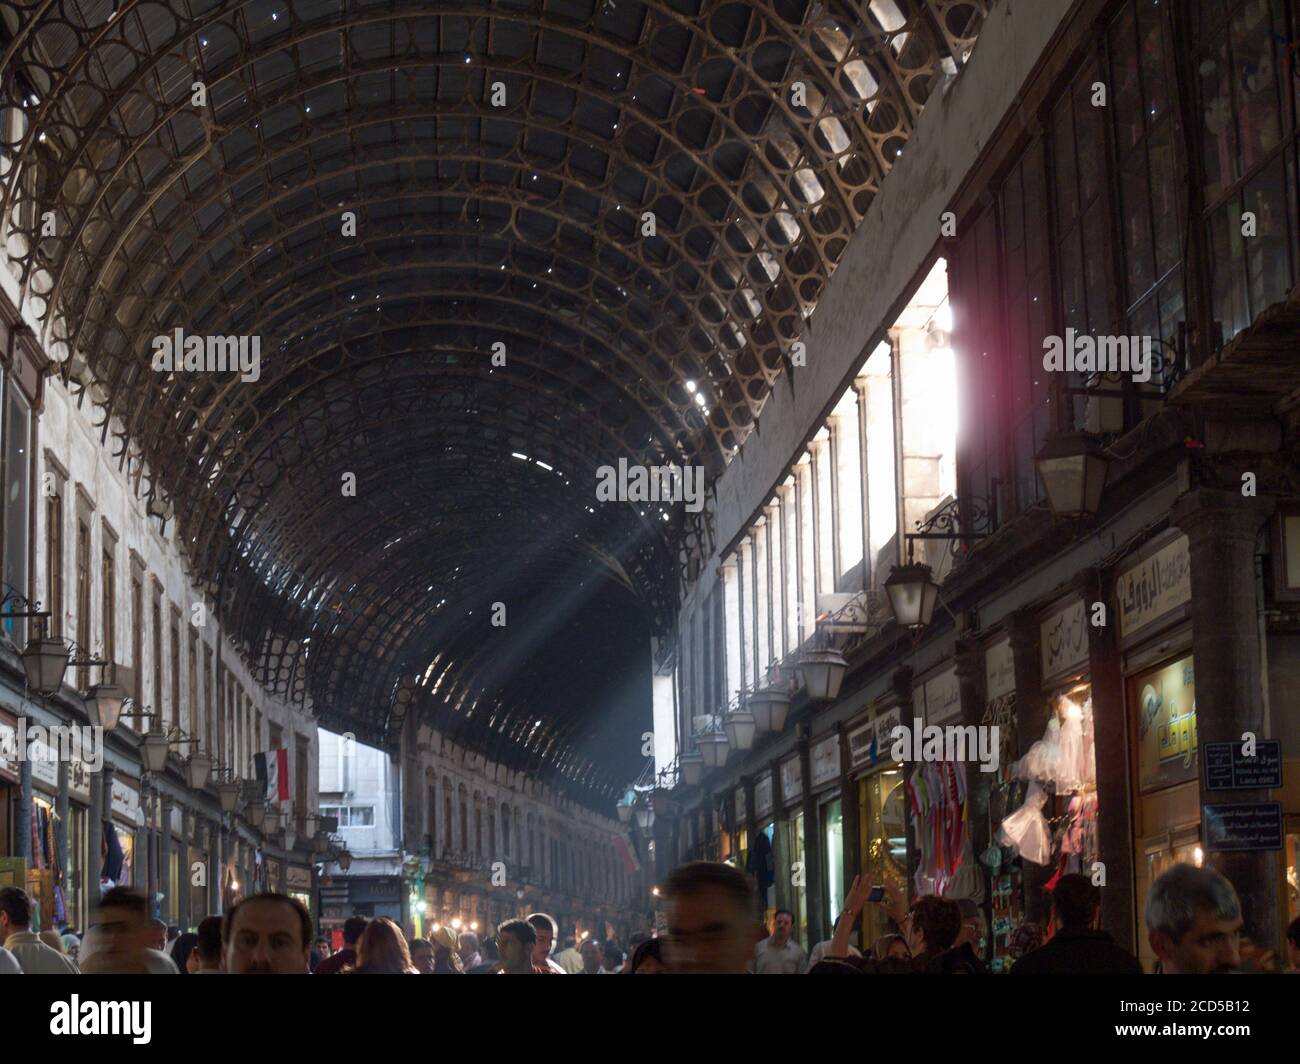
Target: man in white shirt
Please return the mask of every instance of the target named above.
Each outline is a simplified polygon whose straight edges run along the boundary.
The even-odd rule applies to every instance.
[[[63,953],[49,946],[30,930],[33,905],[30,896],[18,887],[9,886],[0,889],[0,942],[15,959],[25,974],[79,974],[78,965]]]
[[[148,912],[148,903],[142,894],[124,887],[115,887],[103,894],[83,944],[83,968],[87,973],[102,974],[146,973],[151,974],[177,974],[178,970],[172,959],[152,946],[156,939]]]
[[[799,944],[792,940],[793,916],[788,910],[778,910],[774,917],[772,935],[757,944],[754,959],[754,970],[756,974],[806,974],[809,967],[807,954]]]

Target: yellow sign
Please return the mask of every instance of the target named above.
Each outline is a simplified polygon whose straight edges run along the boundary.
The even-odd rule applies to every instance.
[[[1193,662],[1190,656],[1171,665],[1139,675],[1135,681],[1137,698],[1139,763],[1139,783],[1142,790],[1172,785],[1197,776],[1197,738]]]

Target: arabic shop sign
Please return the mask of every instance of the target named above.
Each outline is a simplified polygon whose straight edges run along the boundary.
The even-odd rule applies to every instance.
[[[1087,620],[1085,603],[1081,599],[1059,611],[1041,624],[1040,634],[1042,673],[1044,680],[1055,677],[1087,662],[1089,654],[1087,634]]]
[[[1116,584],[1120,635],[1125,636],[1142,628],[1189,601],[1191,597],[1190,556],[1187,536],[1180,537],[1137,565],[1121,573]]]

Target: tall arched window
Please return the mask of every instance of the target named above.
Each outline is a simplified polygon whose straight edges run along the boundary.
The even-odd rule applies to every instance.
[[[459,800],[459,816],[460,822],[459,849],[462,854],[469,854],[468,800],[468,791],[465,784],[461,783],[458,788]]]
[[[506,859],[511,858],[511,834],[510,807],[507,803],[502,803],[501,808],[501,813],[503,844],[503,852]]]

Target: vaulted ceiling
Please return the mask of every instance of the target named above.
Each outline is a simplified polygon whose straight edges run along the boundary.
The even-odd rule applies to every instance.
[[[324,725],[382,743],[402,676],[418,677],[418,706],[434,726],[487,756],[546,777],[582,800],[605,802],[639,768],[641,726],[648,723],[650,637],[671,645],[678,594],[709,548],[707,525],[680,506],[597,503],[596,467],[628,462],[703,466],[714,477],[749,432],[839,257],[937,83],[958,70],[972,48],[987,0],[871,0],[858,3],[529,0],[487,2],[0,0],[4,207],[13,266],[62,374],[155,510],[173,521],[197,576],[219,599],[224,619],[260,676],[288,696],[308,700]],[[260,337],[261,377],[151,370],[152,339],[180,328],[187,334]],[[492,625],[494,602],[505,604],[505,627]]]

